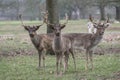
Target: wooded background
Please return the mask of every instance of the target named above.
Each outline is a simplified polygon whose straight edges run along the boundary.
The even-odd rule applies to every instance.
[[[57,13],[55,12],[59,13],[59,18],[62,19],[64,18],[64,14],[67,13],[69,14],[69,19],[73,20],[84,19],[88,18],[89,14],[93,14],[95,16],[93,17],[99,18],[99,17],[103,20],[108,16],[112,18],[113,19],[120,20],[120,0],[0,0],[0,20],[18,20],[18,15],[21,14],[23,15],[23,19],[28,20],[41,20],[42,12],[44,12],[46,9],[46,6],[50,6],[47,9],[54,9],[52,10],[48,10],[51,11],[51,15],[55,15],[54,12]]]

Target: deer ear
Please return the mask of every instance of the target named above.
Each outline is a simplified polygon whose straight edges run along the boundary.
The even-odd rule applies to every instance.
[[[63,25],[59,28],[62,29],[67,25]]]
[[[56,30],[55,29],[54,25],[50,25],[50,27],[52,30]]]
[[[98,28],[97,25],[98,24],[93,24],[94,28]]]
[[[106,28],[110,26],[110,23],[106,23],[105,25],[105,29]]]
[[[37,25],[39,26],[35,26],[35,30],[38,30],[39,29],[41,25]]]
[[[23,24],[24,29],[27,30],[30,28],[28,26],[24,26]]]

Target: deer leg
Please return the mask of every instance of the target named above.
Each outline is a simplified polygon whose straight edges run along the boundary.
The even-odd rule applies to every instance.
[[[73,50],[70,50],[70,52],[72,56],[74,63],[74,67],[76,72],[76,62]]]
[[[90,50],[89,55],[91,66],[92,68],[91,69],[93,70],[93,59],[92,61],[93,52],[91,51]]]
[[[89,50],[86,50],[86,61],[85,70],[88,70],[88,56]]]
[[[56,72],[57,76],[59,73],[58,69],[60,60],[60,56],[59,53],[56,53]]]
[[[64,72],[66,72],[67,67],[68,69],[68,65],[69,53],[67,51],[63,54],[65,55],[64,58]]]
[[[42,54],[43,63],[43,67],[45,71],[45,58],[46,50],[43,50],[43,56]]]
[[[41,65],[41,52],[39,50],[39,64],[38,68],[40,69]]]
[[[61,53],[60,55],[60,75],[62,75],[62,59],[63,55]]]

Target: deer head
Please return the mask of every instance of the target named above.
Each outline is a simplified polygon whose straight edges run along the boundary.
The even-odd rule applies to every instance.
[[[53,24],[49,23],[47,19],[49,18],[46,19],[45,23],[50,26],[53,31],[54,32],[56,36],[60,36],[61,32],[61,30],[65,27],[68,22],[68,15],[66,13],[65,17],[66,15],[66,22],[62,24]],[[48,16],[47,14],[46,16]]]
[[[21,21],[21,23],[25,30],[27,30],[29,33],[30,37],[35,37],[33,36],[37,33],[36,32],[39,28],[41,26],[44,24],[44,20],[43,23],[41,25],[37,25],[33,26],[35,25],[32,26],[28,25],[24,25],[23,22],[21,14],[19,17]]]
[[[60,36],[61,32],[61,30],[67,25],[56,24],[55,25],[51,25],[51,29],[52,29],[56,36]]]
[[[28,31],[30,36],[33,37],[35,36],[33,35],[35,35],[37,30],[38,30],[41,25],[35,26],[25,26],[25,25],[22,27],[26,28],[24,29]]]
[[[109,18],[105,21],[103,22],[99,21],[98,23],[94,22],[92,17],[89,17],[89,19],[93,24],[94,28],[98,29],[97,30],[96,34],[103,35],[106,28],[109,27]]]

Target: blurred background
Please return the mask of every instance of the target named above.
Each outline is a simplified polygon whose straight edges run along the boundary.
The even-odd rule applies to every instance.
[[[120,0],[0,0],[0,80],[120,80]],[[85,52],[77,47],[75,47],[76,57],[77,71],[74,70],[74,67],[72,58],[70,55],[69,63],[69,67],[66,73],[61,77],[56,77],[54,72],[55,70],[55,64],[56,60],[55,56],[47,55],[46,54],[46,59],[45,61],[46,65],[46,69],[37,70],[38,60],[38,53],[31,41],[28,31],[27,31],[21,26],[21,22],[19,20],[19,16],[22,15],[23,21],[25,25],[30,25],[30,26],[42,24],[42,20],[43,14],[47,10],[48,12],[48,20],[52,23],[64,23],[65,21],[65,14],[67,13],[69,18],[68,22],[66,26],[62,31],[63,35],[65,33],[88,33],[88,28],[87,26],[89,15],[93,16],[95,20],[104,20],[109,17],[110,19],[110,25],[106,30],[102,40],[95,48],[94,51],[94,70],[89,70],[86,72],[84,67],[85,63]],[[40,27],[37,31],[38,34],[45,34],[51,32],[50,27],[45,24],[44,25]]]
[[[70,21],[71,20],[75,20],[84,19],[88,18],[89,14],[95,15],[93,16],[96,18],[104,20],[108,15],[113,21],[115,20],[120,21],[120,0],[57,0],[58,2],[57,1],[58,5],[57,3],[58,10],[57,10],[59,14],[59,18],[61,19],[63,18],[65,13],[68,13]],[[42,12],[44,12],[46,9],[46,0],[0,0],[0,20],[18,20],[19,13],[23,15],[23,19],[26,20],[41,20],[41,16]],[[48,2],[52,2],[52,1],[54,2],[55,0],[48,0]]]

